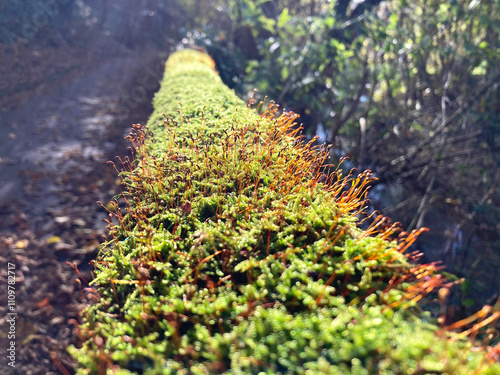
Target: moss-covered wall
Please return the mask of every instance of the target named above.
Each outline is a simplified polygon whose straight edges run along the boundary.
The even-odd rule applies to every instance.
[[[430,317],[417,307],[421,296],[442,285],[443,280],[433,265],[414,265],[405,252],[418,233],[396,235],[396,229],[379,219],[365,231],[357,227],[358,214],[363,211],[368,172],[358,177],[342,176],[340,171],[325,176],[323,168],[328,153],[299,141],[294,114],[277,115],[276,107],[268,105],[261,115],[249,107],[221,82],[208,55],[188,50],[173,54],[167,62],[165,76],[153,103],[155,110],[146,126],[135,125],[129,136],[135,151],[134,161],[124,160],[121,166],[125,189],[120,208],[118,202],[110,203],[110,239],[101,249],[93,282],[95,302],[85,309],[79,330],[83,347],[69,349],[79,362],[78,374],[205,374],[209,373],[380,374],[469,374],[474,370],[490,374],[500,373],[500,366],[490,366],[482,352],[472,353],[468,342],[448,342]]]

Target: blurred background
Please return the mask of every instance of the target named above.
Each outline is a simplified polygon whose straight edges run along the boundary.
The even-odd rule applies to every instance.
[[[247,101],[255,87],[257,98],[273,98],[283,109],[298,112],[307,138],[319,137],[318,142],[332,144],[332,162],[349,155],[345,168],[371,169],[378,179],[371,184],[370,206],[408,229],[428,227],[415,246],[423,252],[422,262],[442,261],[446,271],[466,281],[453,288],[448,300],[448,318],[456,321],[497,300],[500,287],[500,37],[500,0],[339,0],[335,1],[303,0],[0,0],[0,258],[17,266],[17,361],[23,374],[73,373],[73,363],[64,351],[68,344],[78,342],[72,324],[82,303],[92,298],[75,269],[87,280],[91,279],[89,262],[96,257],[105,227],[106,211],[95,201],[106,203],[120,191],[115,170],[106,162],[129,154],[124,137],[133,123],[145,123],[152,110],[151,101],[159,86],[165,60],[174,49],[198,46],[214,58],[223,81]],[[6,344],[6,333],[2,327],[0,342]],[[0,271],[3,283],[7,273],[6,265]],[[1,301],[8,300],[2,287]],[[5,317],[2,303],[0,321]]]

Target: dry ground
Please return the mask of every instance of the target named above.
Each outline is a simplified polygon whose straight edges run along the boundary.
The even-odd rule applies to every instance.
[[[90,46],[26,47],[19,45],[15,53],[10,46],[0,46],[3,62],[0,72],[0,190],[0,345],[2,352],[0,360],[0,374],[72,374],[74,363],[65,350],[70,344],[79,344],[73,328],[78,319],[78,312],[86,301],[85,283],[71,265],[75,265],[86,279],[91,279],[89,262],[96,257],[105,229],[106,211],[96,201],[108,202],[119,190],[116,173],[106,161],[128,153],[123,137],[132,123],[145,122],[151,110],[150,102],[162,73],[162,68],[168,49],[161,52],[154,49],[133,51],[101,35],[86,35]],[[8,366],[5,354],[8,348],[7,283],[8,263],[15,265],[16,350],[15,369]]]

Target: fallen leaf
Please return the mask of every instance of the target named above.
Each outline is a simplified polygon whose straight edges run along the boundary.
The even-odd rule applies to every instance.
[[[71,219],[67,216],[62,216],[64,217],[56,217],[54,218],[55,222],[60,223],[60,224],[68,222]]]
[[[62,241],[62,239],[58,236],[52,236],[48,238],[47,241],[48,244],[52,244],[57,243]]]
[[[42,308],[50,305],[50,301],[48,297],[45,297],[42,301],[38,302],[37,305],[38,308]]]
[[[22,249],[27,247],[29,243],[30,242],[26,239],[24,240],[20,240],[16,242],[16,248],[18,249]]]
[[[78,226],[85,226],[86,224],[85,220],[81,219],[82,218],[78,218],[73,220],[73,224],[77,225]]]
[[[56,243],[55,248],[54,246],[55,251],[69,251],[73,249],[73,246],[69,244],[61,242],[57,242],[59,243]]]

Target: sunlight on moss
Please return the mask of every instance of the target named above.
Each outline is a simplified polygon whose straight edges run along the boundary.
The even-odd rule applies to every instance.
[[[162,87],[154,101],[155,110],[146,126],[134,125],[129,137],[135,152],[134,160],[122,160],[121,173],[125,188],[120,209],[118,199],[112,206],[108,226],[111,238],[102,247],[92,284],[100,299],[85,309],[79,332],[84,346],[69,349],[80,365],[77,373],[154,374],[180,374],[237,373],[354,374],[431,373],[470,374],[474,368],[497,374],[500,367],[489,366],[482,352],[471,352],[468,341],[450,342],[436,334],[438,327],[417,306],[418,299],[445,284],[435,265],[418,265],[405,253],[420,232],[395,234],[395,227],[387,224],[386,218],[376,218],[366,230],[358,228],[358,216],[363,212],[370,173],[342,176],[340,169],[327,175],[327,150],[301,142],[293,113],[278,114],[276,105],[260,103],[259,112],[246,106],[219,78],[208,55],[193,51],[176,52],[167,63]]]

